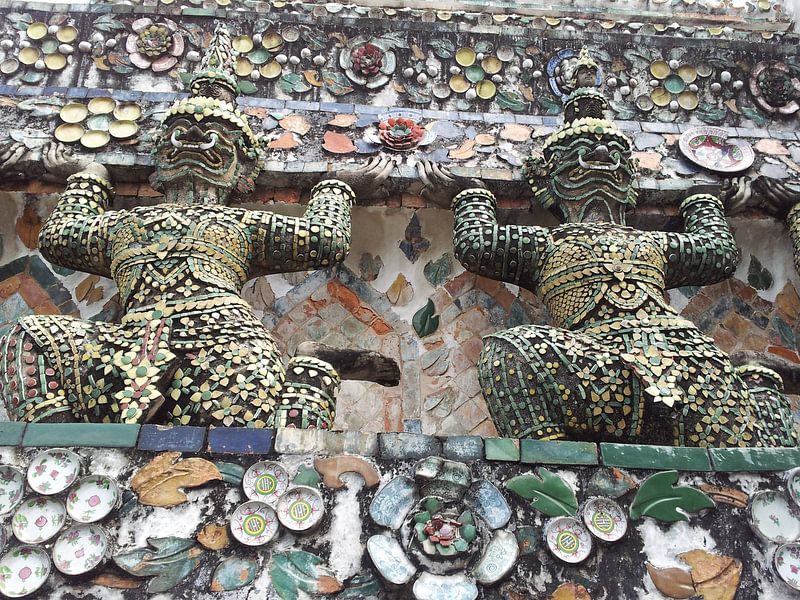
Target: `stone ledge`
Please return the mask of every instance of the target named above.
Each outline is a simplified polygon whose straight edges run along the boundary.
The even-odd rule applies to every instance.
[[[602,466],[648,470],[672,470],[700,472],[729,472],[784,471],[800,466],[800,448],[700,448],[564,441],[519,440],[508,438],[483,438],[476,436],[436,436],[406,432],[373,433],[357,431],[336,432],[323,430],[183,427],[88,423],[55,424],[41,423],[0,422],[0,446],[130,448],[151,452],[170,451],[241,455],[268,454],[286,454],[330,456],[348,454],[391,460],[414,460],[436,455],[455,461],[485,460],[489,462],[520,463],[528,465]]]

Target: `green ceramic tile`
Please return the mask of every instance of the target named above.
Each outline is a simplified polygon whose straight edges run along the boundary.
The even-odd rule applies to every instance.
[[[504,461],[513,461],[515,462],[520,460],[520,453],[519,440],[506,438],[488,438],[484,440],[485,448],[485,456],[486,460]]]
[[[779,471],[791,469],[800,465],[800,448],[713,448],[709,450],[712,459],[714,470],[719,471]]]
[[[136,446],[140,426],[123,424],[85,423],[53,424],[32,423],[28,425],[23,438],[22,446],[39,446],[46,447],[61,446],[130,448]]]
[[[711,463],[706,449],[698,448],[663,446],[654,446],[627,444],[601,443],[600,448],[604,465],[614,467],[622,467],[661,470],[670,469],[682,471],[712,471]]]
[[[18,422],[0,422],[0,446],[14,446],[20,444],[22,440],[26,425],[26,423]]]
[[[521,462],[526,463],[580,465],[598,465],[598,456],[596,444],[589,442],[525,440],[520,440],[521,448]]]

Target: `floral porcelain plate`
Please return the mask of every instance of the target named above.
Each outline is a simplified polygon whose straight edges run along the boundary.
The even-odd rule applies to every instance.
[[[106,535],[99,526],[91,524],[82,524],[71,527],[60,535],[52,549],[53,562],[58,570],[67,575],[80,575],[90,572],[105,560],[108,549],[108,540]]]
[[[66,516],[66,510],[64,505],[60,500],[46,497],[33,497],[24,501],[16,511],[12,521],[12,530],[16,538],[23,543],[36,544],[44,542],[54,537],[61,529],[65,522]]]
[[[31,462],[27,472],[27,480],[30,487],[39,494],[48,495],[57,494],[65,490],[75,482],[79,475],[81,468],[81,461],[79,456],[70,450],[62,449],[49,449],[38,454]]]
[[[589,532],[578,519],[571,517],[559,517],[550,521],[545,528],[545,540],[551,553],[562,561],[573,564],[582,562],[589,556],[592,546],[592,539]]]
[[[798,508],[800,508],[800,468],[796,468],[788,473],[786,481],[786,486],[789,496]]]
[[[725,173],[743,171],[750,167],[754,160],[754,152],[749,143],[740,139],[729,139],[729,132],[723,128],[703,126],[690,129],[682,134],[679,143],[681,151],[688,159],[702,167],[713,171]]]
[[[755,494],[751,497],[749,505],[749,519],[751,528],[762,539],[773,542],[783,544],[796,541],[800,538],[800,510],[783,493],[774,491],[763,491]]]
[[[52,564],[45,550],[39,547],[26,545],[13,548],[0,559],[0,593],[11,598],[17,598],[30,595],[37,591],[46,581],[52,569]]]
[[[101,475],[90,475],[83,478],[71,489],[67,498],[66,508],[67,512],[72,519],[80,523],[91,523],[101,520],[106,516],[116,507],[120,497],[120,490],[115,481],[108,477]]]
[[[24,491],[25,479],[23,473],[19,470],[11,466],[3,465],[0,468],[0,515],[7,514],[16,508],[22,499]]]
[[[231,517],[230,524],[231,533],[236,540],[248,546],[258,546],[266,544],[274,538],[278,530],[278,520],[272,507],[262,501],[248,501],[238,506]]]
[[[244,492],[249,500],[258,500],[272,504],[285,492],[289,484],[289,477],[287,472],[279,463],[264,461],[253,464],[245,473],[242,482]]]
[[[614,542],[620,540],[625,534],[627,530],[627,519],[621,507],[611,499],[598,497],[588,500],[583,508],[582,515],[585,526],[594,537],[607,542]]]
[[[293,531],[306,531],[317,525],[324,515],[324,503],[321,494],[313,488],[305,486],[297,486],[282,495],[278,502],[277,509],[278,518],[283,525]]]
[[[775,551],[773,558],[773,566],[779,578],[791,588],[800,591],[800,544],[796,543],[790,543],[779,546]]]

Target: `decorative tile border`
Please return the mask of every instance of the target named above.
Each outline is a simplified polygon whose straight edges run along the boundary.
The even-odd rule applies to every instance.
[[[135,448],[146,451],[208,452],[212,454],[254,455],[259,454],[302,454],[323,455],[354,454],[388,460],[414,460],[435,456],[461,461],[485,460],[491,462],[573,466],[601,466],[651,470],[672,470],[698,472],[731,472],[784,471],[800,466],[800,448],[697,448],[585,442],[524,440],[470,436],[439,437],[408,432],[370,433],[356,431],[336,432],[319,430],[277,429],[174,427],[87,423],[69,424],[28,424],[16,422],[0,422],[0,446],[57,447]]]

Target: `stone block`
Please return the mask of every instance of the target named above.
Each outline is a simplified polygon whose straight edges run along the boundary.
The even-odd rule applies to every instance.
[[[378,437],[376,433],[353,431],[347,431],[342,434],[344,442],[343,452],[349,454],[355,454],[363,456],[377,456],[379,450]]]
[[[441,443],[437,438],[428,435],[411,433],[383,433],[378,436],[381,458],[388,459],[418,459],[430,456],[439,456],[442,450]]]
[[[800,448],[711,448],[709,450],[714,470],[719,471],[780,471],[792,469],[800,465]]]
[[[139,450],[154,451],[166,451],[199,452],[203,448],[206,437],[206,427],[186,426],[173,427],[149,424],[144,424],[141,429],[137,446]]]
[[[101,423],[32,423],[27,425],[22,442],[23,446],[57,447],[59,446],[129,448],[135,447],[140,429],[139,425]]]
[[[712,471],[711,464],[707,450],[702,448],[639,445],[629,444],[601,443],[600,448],[604,465],[611,467],[620,467],[662,470],[671,469],[685,471]]]
[[[275,440],[275,451],[280,454],[297,454],[316,453],[323,445],[321,435],[321,430],[311,429],[283,428],[278,428]]]
[[[548,441],[524,439],[520,440],[521,462],[526,463],[574,465],[598,465],[598,450],[596,444],[589,442],[561,441]]]
[[[0,422],[0,446],[14,446],[19,445],[22,441],[26,427],[26,423],[20,422]]]
[[[484,440],[485,448],[485,454],[486,460],[503,461],[516,462],[520,460],[520,440],[507,438],[488,438]]]
[[[479,460],[483,458],[483,452],[484,448],[483,439],[478,436],[450,436],[443,439],[443,453],[445,458],[458,461],[468,461]]]
[[[270,429],[240,428],[209,428],[207,448],[210,453],[233,454],[266,454],[271,451],[274,434],[274,430]]]

